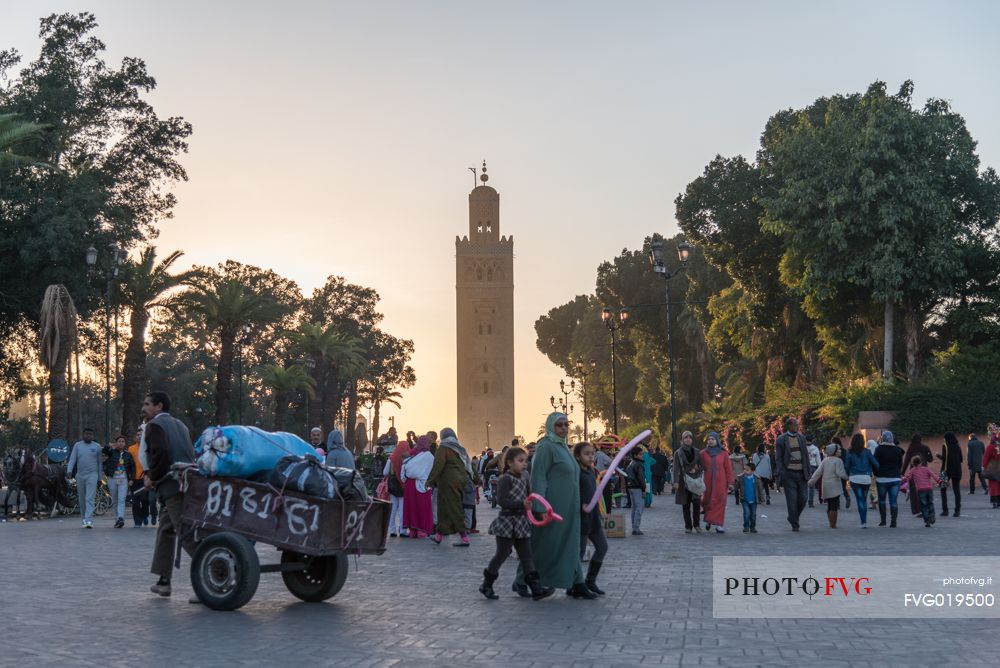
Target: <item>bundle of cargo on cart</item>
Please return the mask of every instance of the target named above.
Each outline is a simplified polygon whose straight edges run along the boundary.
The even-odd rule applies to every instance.
[[[266,432],[255,427],[228,426],[207,428],[194,446],[198,457],[194,465],[175,465],[175,472],[181,484],[183,499],[181,535],[192,537],[195,543],[191,566],[191,582],[196,595],[206,606],[218,610],[234,610],[246,604],[255,595],[261,572],[280,572],[287,590],[303,601],[318,602],[334,597],[342,587],[348,574],[348,555],[381,554],[385,551],[390,505],[369,495],[360,474],[350,469],[325,466],[311,446],[293,434]],[[272,544],[280,553],[280,563],[260,564],[255,543]]]

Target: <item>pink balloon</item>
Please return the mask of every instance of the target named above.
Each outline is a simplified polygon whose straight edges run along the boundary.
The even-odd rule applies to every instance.
[[[544,507],[544,515],[542,519],[537,519],[530,510],[527,513],[528,520],[533,526],[541,527],[546,525],[553,521],[563,522],[562,516],[554,512],[550,503],[543,497],[536,493],[530,493],[525,500],[534,500]]]
[[[617,469],[621,461],[630,450],[646,438],[652,434],[651,430],[647,429],[642,432],[631,440],[627,445],[620,449],[616,456],[613,460],[608,470],[613,471]],[[604,489],[613,476],[611,475],[604,475],[597,488],[593,497],[585,507],[586,512],[591,512],[597,504],[602,495]]]

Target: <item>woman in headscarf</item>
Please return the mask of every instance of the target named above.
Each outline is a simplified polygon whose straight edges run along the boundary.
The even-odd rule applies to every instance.
[[[389,479],[389,488],[391,505],[390,522],[390,537],[395,537],[397,534],[403,536],[407,535],[404,522],[404,504],[405,488],[402,481],[402,472],[403,462],[410,454],[410,449],[407,441],[399,441],[383,468],[382,474]]]
[[[685,533],[690,534],[694,531],[701,534],[701,495],[696,491],[688,490],[687,478],[695,481],[703,479],[703,468],[699,451],[693,446],[693,434],[689,431],[683,431],[680,446],[673,452],[673,475],[672,490],[675,496],[675,505],[682,505],[682,511],[685,527]]]
[[[454,429],[444,427],[441,431],[441,442],[435,455],[433,468],[428,479],[428,485],[438,490],[438,507],[436,532],[432,537],[435,543],[441,544],[443,536],[458,533],[461,540],[455,546],[466,547],[470,545],[465,523],[465,516],[463,502],[467,482],[473,478],[470,458],[465,449],[458,441]]]
[[[346,449],[342,432],[338,429],[332,429],[328,435],[327,441],[326,458],[325,462],[327,466],[351,469],[355,469],[355,460],[353,454]]]
[[[596,599],[597,595],[587,588],[579,556],[581,530],[580,525],[583,502],[580,497],[579,467],[567,443],[569,429],[567,415],[555,411],[546,420],[546,434],[537,444],[531,472],[531,489],[548,501],[554,512],[562,516],[563,521],[532,528],[531,542],[535,565],[541,585],[567,589],[567,594],[575,598]],[[522,597],[531,597],[530,592],[525,582],[523,570],[519,565],[517,578],[512,589]],[[534,505],[534,512],[543,512],[538,503]]]
[[[721,444],[718,432],[713,431],[708,434],[705,448],[700,454],[705,473],[704,478],[706,488],[702,498],[702,505],[704,512],[707,532],[714,525],[717,533],[724,533],[724,519],[728,496],[729,492],[735,481],[729,454]]]
[[[910,443],[903,457],[903,464],[901,470],[901,475],[905,475],[907,469],[911,464],[913,458],[918,456],[922,458],[925,464],[930,464],[933,460],[933,455],[928,445],[922,443],[922,436],[918,433],[913,433]],[[915,489],[910,489],[908,495],[912,514],[916,516],[921,514],[919,499]]]
[[[432,495],[427,485],[428,479],[435,460],[428,450],[428,440],[422,436],[410,452],[410,456],[401,465],[401,476],[404,486],[403,509],[403,525],[411,538],[421,538],[430,535],[433,531]],[[390,459],[394,458],[397,451],[404,446],[402,441]]]

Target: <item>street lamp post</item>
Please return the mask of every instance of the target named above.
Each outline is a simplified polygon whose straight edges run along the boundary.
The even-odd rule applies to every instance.
[[[610,332],[611,338],[612,383],[613,405],[613,430],[616,435],[618,432],[618,416],[617,401],[616,378],[616,332],[623,327],[629,316],[628,309],[621,309],[616,314],[614,310],[609,307],[603,307],[601,314],[601,318]]]
[[[487,449],[490,449],[490,429],[491,425],[490,421],[486,421],[486,431]]]
[[[104,429],[104,441],[106,445],[110,445],[110,423],[111,367],[111,326],[112,292],[113,283],[119,272],[119,268],[126,258],[126,252],[114,243],[110,243],[109,247],[111,259],[106,272],[105,307],[105,356]],[[98,251],[93,245],[86,250],[86,264],[93,269],[97,264],[98,258]]]
[[[583,418],[584,440],[589,440],[588,423],[587,388],[587,379],[596,367],[597,363],[595,359],[589,360],[589,370],[582,360],[577,360],[574,365],[578,376],[581,378],[581,394],[583,402]]]
[[[559,381],[560,391],[564,397],[563,404],[564,408],[569,402],[568,398],[574,391],[575,393],[576,385],[575,380],[571,379],[569,392],[566,389],[566,384],[564,378]],[[572,405],[569,405],[569,413],[572,413],[574,409]]]
[[[671,415],[671,441],[672,449],[676,449],[677,439],[675,383],[674,360],[672,338],[672,317],[670,279],[685,269],[692,246],[683,240],[677,247],[678,258],[681,265],[675,270],[671,270],[666,267],[663,260],[663,243],[656,239],[651,245],[649,256],[654,272],[663,276],[665,283],[665,292],[667,311],[667,324],[669,375]]]
[[[574,410],[574,406],[570,404],[567,404],[567,397],[557,400],[554,395],[550,397],[550,403],[553,409],[554,410],[558,410],[568,416]]]

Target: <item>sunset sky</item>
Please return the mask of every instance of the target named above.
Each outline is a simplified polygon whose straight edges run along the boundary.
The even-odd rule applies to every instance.
[[[1000,167],[1000,90],[998,83],[1000,4],[988,2],[623,2],[87,2],[7,2],[0,27],[0,49],[16,47],[28,62],[38,54],[38,18],[51,12],[94,11],[112,63],[128,55],[142,58],[159,84],[150,99],[160,116],[181,115],[194,125],[189,154],[181,157],[191,180],[175,188],[179,203],[156,244],[163,252],[183,248],[187,263],[214,264],[228,258],[272,269],[297,281],[306,294],[334,273],[379,291],[386,331],[415,341],[417,385],[406,392],[396,425],[419,431],[455,424],[455,304],[454,239],[467,231],[467,195],[473,184],[468,168],[487,160],[491,183],[501,194],[501,232],[515,238],[516,400],[518,432],[533,438],[562,376],[536,349],[533,322],[550,308],[593,290],[597,265],[652,233],[675,234],[673,199],[716,153],[753,155],[765,121],[778,109],[804,106],[819,96],[863,91],[872,80],[883,79],[894,92],[909,77],[920,104],[929,96],[945,98],[965,117],[984,164]]]

